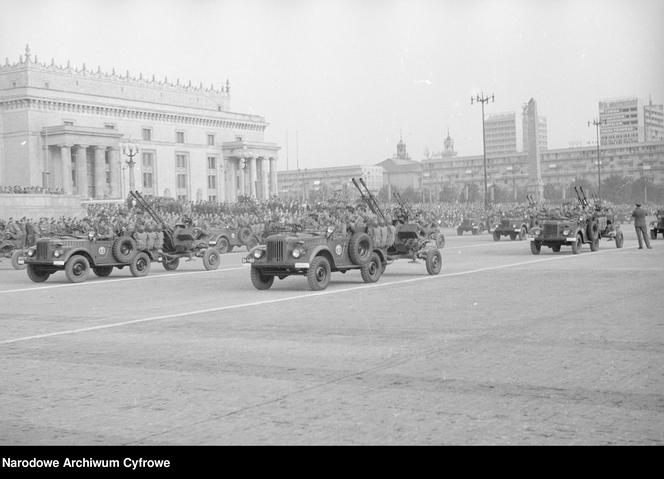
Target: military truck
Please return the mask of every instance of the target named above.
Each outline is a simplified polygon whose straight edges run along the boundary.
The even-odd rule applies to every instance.
[[[161,227],[164,235],[163,248],[158,251],[161,258],[163,267],[168,271],[176,270],[181,258],[193,259],[193,257],[202,257],[205,270],[214,270],[218,268],[220,263],[220,254],[216,247],[210,246],[208,237],[201,229],[192,226],[190,222],[184,221],[178,222],[173,229],[165,223],[138,191],[130,191],[130,195],[136,200],[136,204],[151,216]]]
[[[509,236],[511,240],[522,240],[526,239],[528,231],[529,222],[528,218],[520,216],[506,216],[501,218],[499,222],[495,224],[492,234],[494,241],[499,241],[502,236]]]
[[[649,226],[651,239],[657,239],[657,234],[662,234],[664,239],[664,209],[658,209],[656,214],[657,220],[651,222]]]
[[[431,274],[438,274],[442,267],[442,257],[434,241],[427,238],[419,225],[387,225],[373,226],[358,222],[347,227],[342,224],[328,227],[325,231],[306,231],[298,227],[289,232],[278,233],[268,236],[265,244],[256,246],[241,262],[251,265],[251,281],[256,289],[267,290],[273,285],[275,276],[280,279],[293,275],[306,276],[309,289],[316,291],[325,289],[329,284],[332,272],[344,273],[353,269],[359,269],[364,282],[371,283],[378,281],[389,263],[400,258],[417,259],[425,259],[427,271]],[[385,218],[372,196],[367,196],[353,177],[354,183],[373,212],[385,222]],[[368,194],[371,195],[363,180],[359,179]]]
[[[483,231],[485,227],[482,221],[476,217],[468,217],[462,219],[462,221],[457,228],[457,235],[461,236],[465,231],[471,231],[473,235],[477,235]]]
[[[96,276],[103,277],[109,276],[115,268],[121,269],[128,266],[133,276],[140,277],[149,274],[151,262],[163,260],[156,250],[139,250],[134,239],[128,236],[119,236],[103,237],[91,232],[86,235],[63,235],[56,238],[42,238],[38,239],[35,246],[28,248],[26,254],[18,260],[27,266],[27,275],[33,281],[39,283],[46,281],[51,275],[58,271],[64,271],[68,280],[73,283],[79,283],[87,280],[92,270]]]

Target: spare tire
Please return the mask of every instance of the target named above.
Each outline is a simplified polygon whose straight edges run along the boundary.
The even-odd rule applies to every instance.
[[[241,227],[238,233],[238,237],[240,241],[244,244],[248,244],[246,243],[252,238],[253,234],[251,229],[247,227]]]
[[[352,235],[349,242],[348,249],[349,256],[352,262],[359,265],[364,265],[368,263],[371,258],[373,247],[373,243],[369,234],[358,232]]]
[[[128,236],[121,236],[114,241],[112,248],[112,252],[115,259],[120,263],[130,263],[134,258],[138,252],[138,248],[134,239]]]

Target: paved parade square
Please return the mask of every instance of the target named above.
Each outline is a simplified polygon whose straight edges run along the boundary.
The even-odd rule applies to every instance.
[[[277,280],[271,290],[257,291],[251,284],[248,267],[241,265],[242,251],[222,255],[220,269],[206,272],[198,259],[167,273],[155,262],[150,276],[134,279],[126,269],[79,284],[69,283],[61,271],[42,284],[31,283],[24,271],[13,270],[6,259],[0,262],[0,444],[8,445],[405,444],[598,444],[651,445],[664,443],[664,295],[664,241],[654,240],[652,250],[638,250],[632,225],[623,225],[625,243],[622,249],[603,239],[598,252],[590,252],[586,244],[577,256],[567,247],[557,254],[544,247],[540,255],[531,255],[527,241],[493,241],[489,234],[459,236],[447,229],[441,275],[427,276],[423,261],[416,265],[403,260],[393,263],[377,283],[364,284],[357,270],[334,275],[327,291],[310,292],[302,276]]]

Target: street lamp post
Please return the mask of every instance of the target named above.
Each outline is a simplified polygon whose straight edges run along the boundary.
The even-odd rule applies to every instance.
[[[601,198],[601,182],[600,163],[600,159],[599,136],[599,126],[602,124],[606,124],[606,119],[601,120],[593,119],[592,121],[588,121],[588,126],[594,125],[596,128],[596,137],[597,159],[598,186],[598,198],[602,199]]]
[[[137,144],[130,142],[120,144],[122,153],[128,157],[128,160],[125,161],[129,168],[129,173],[130,191],[135,191],[134,168],[135,163],[134,158],[139,152],[139,147]]]
[[[471,97],[471,106],[475,103],[480,103],[482,107],[482,124],[483,146],[483,156],[484,178],[484,203],[485,215],[488,215],[487,176],[487,164],[486,151],[485,130],[485,126],[484,105],[490,101],[491,99],[491,103],[495,101],[493,92],[491,95],[484,96],[483,91],[480,95],[476,95],[476,97]]]

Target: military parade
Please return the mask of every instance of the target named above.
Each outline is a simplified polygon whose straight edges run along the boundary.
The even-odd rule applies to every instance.
[[[234,450],[172,446],[280,445],[434,445],[639,446],[664,444],[664,322],[664,108],[660,32],[664,3],[653,0],[530,2],[520,0],[242,1],[194,2],[145,0],[118,5],[100,0],[32,2],[0,0],[0,277],[0,472],[119,469],[204,474],[250,465]],[[280,463],[261,461],[275,473]]]

